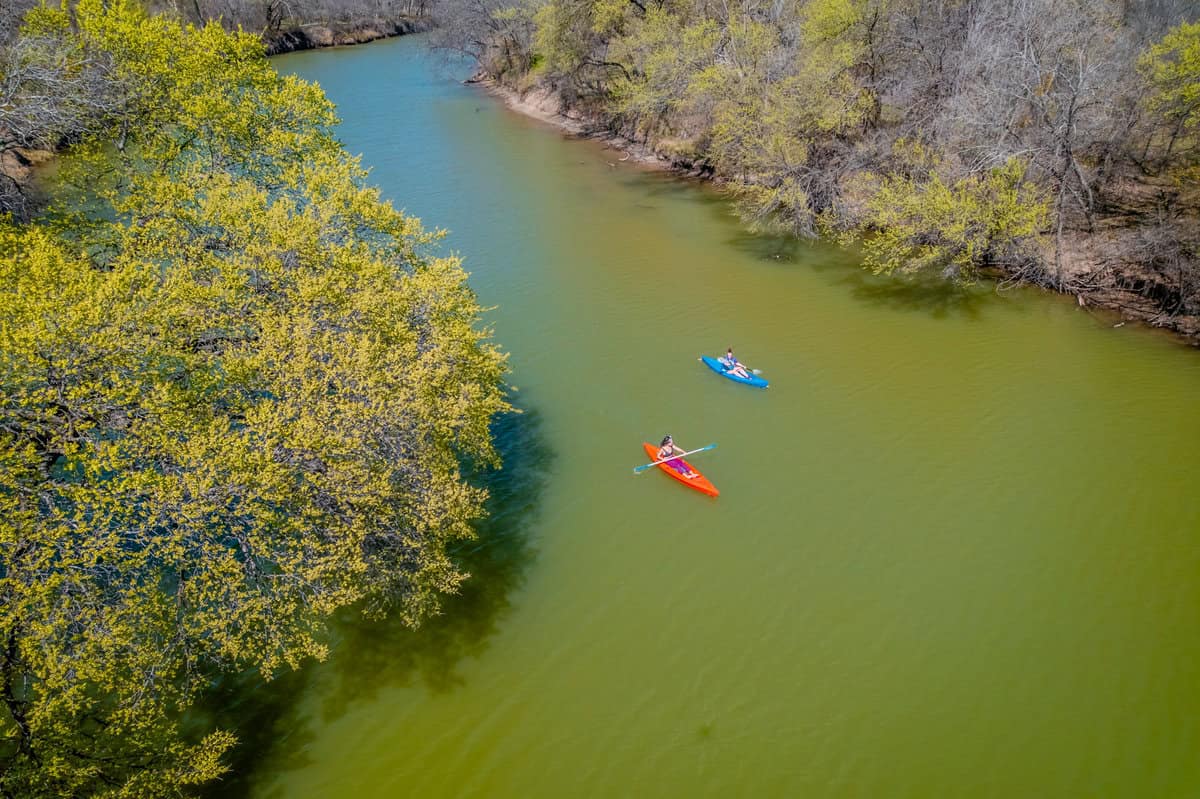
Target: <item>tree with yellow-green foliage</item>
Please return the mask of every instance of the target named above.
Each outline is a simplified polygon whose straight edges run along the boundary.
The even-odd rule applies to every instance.
[[[973,280],[980,266],[1002,264],[1017,266],[1033,261],[1027,244],[1047,224],[1048,208],[1035,187],[1025,180],[1026,166],[1015,159],[980,176],[969,176],[948,185],[934,170],[926,177],[888,176],[871,196],[859,228],[866,267],[877,273],[913,272],[934,267],[951,276]]]
[[[1198,145],[1196,4],[1173,0],[1144,4],[1074,0],[799,0],[789,3],[695,0],[546,0],[537,12],[529,62],[539,64],[532,76],[599,125],[642,142],[721,181],[752,228],[778,228],[813,236],[821,226],[862,233],[895,224],[894,242],[921,241],[933,249],[901,250],[915,256],[908,269],[951,267],[948,272],[968,276],[986,260],[1022,263],[1021,272],[1040,283],[1060,285],[1070,276],[1063,257],[1078,252],[1080,236],[1097,230],[1097,217],[1127,204],[1121,196],[1131,160],[1157,176],[1165,169],[1188,201]],[[907,174],[894,149],[902,141],[918,142],[941,159],[935,174]],[[1052,245],[1038,269],[1024,270],[1032,238]],[[1181,261],[1194,260],[1186,229],[1177,237]],[[984,215],[967,229],[953,221],[969,209]],[[1147,155],[1138,160],[1132,141],[1143,135]],[[891,254],[871,266],[891,270],[896,262]],[[1021,164],[1022,180],[1012,182],[1013,162]],[[1169,208],[1157,215],[1178,228]],[[529,85],[506,74],[511,86]],[[1127,257],[1145,260],[1127,246]],[[928,209],[912,203],[936,200]]]
[[[614,111],[642,135],[677,135],[694,140],[696,153],[707,160],[718,174],[736,178],[735,193],[739,209],[747,220],[761,227],[778,223],[811,234],[817,212],[831,203],[837,171],[829,169],[832,140],[848,136],[870,119],[878,103],[856,76],[869,48],[858,40],[865,4],[823,0],[804,6],[802,20],[790,20],[782,14],[765,17],[761,10],[732,6],[718,22],[698,4],[651,6],[644,16],[626,20],[607,56],[627,67],[609,80]]]
[[[1186,158],[1194,158],[1200,147],[1200,22],[1190,24],[1184,23],[1171,30],[1141,56],[1138,63],[1139,69],[1151,91],[1146,104],[1152,115],[1164,123],[1162,132],[1147,141],[1147,149],[1157,143],[1163,161],[1169,163],[1181,150]]]
[[[325,653],[325,624],[331,613],[350,605],[417,624],[464,578],[447,553],[448,543],[471,535],[484,495],[462,477],[467,463],[495,464],[488,423],[502,409],[503,358],[490,343],[459,261],[431,253],[437,237],[384,202],[332,136],[333,110],[316,87],[274,74],[255,39],[211,26],[196,30],[145,15],[129,0],[82,0],[71,12],[41,11],[28,23],[39,35],[71,38],[112,55],[124,99],[106,128],[79,145],[67,171],[84,204],[55,213],[52,224],[0,228],[0,796],[173,796],[218,775],[237,731],[183,732],[179,718],[221,670],[255,668],[265,677]]]
[[[836,166],[843,144],[868,120],[875,106],[873,95],[854,76],[853,67],[860,55],[858,47],[837,37],[846,30],[830,30],[829,21],[810,15],[801,29],[801,45],[785,65],[779,65],[780,35],[772,26],[746,20],[731,30],[731,40],[740,54],[735,69],[719,68],[704,77],[714,98],[711,151],[715,162],[723,172],[741,177],[735,193],[742,216],[757,227],[779,222],[795,232],[813,235],[817,215],[834,202],[839,171]],[[827,4],[815,4],[807,10],[814,15]]]
[[[680,15],[665,7],[650,9],[631,34],[614,42],[612,56],[615,60],[629,65],[627,70],[614,78],[611,86],[615,110],[636,133],[646,137],[659,134],[672,135],[698,115],[704,120],[709,110],[704,103],[706,96],[697,84],[698,76],[715,67],[725,37],[719,25],[709,18],[690,24]]]

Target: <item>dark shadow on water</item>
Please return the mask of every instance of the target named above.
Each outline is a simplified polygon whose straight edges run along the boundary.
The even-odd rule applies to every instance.
[[[351,702],[371,699],[380,688],[403,686],[419,680],[435,692],[451,690],[463,682],[456,668],[466,658],[479,656],[511,606],[510,595],[523,584],[526,570],[536,555],[528,531],[535,517],[552,456],[541,435],[539,413],[532,411],[521,414],[510,414],[498,420],[492,429],[504,460],[504,469],[481,476],[490,493],[485,516],[476,526],[478,539],[460,543],[452,554],[460,568],[471,575],[456,594],[445,599],[441,614],[414,630],[395,622],[369,622],[356,615],[339,624],[338,652],[330,657],[329,671],[338,675],[321,706],[322,719],[328,721],[340,716]]]
[[[904,276],[890,276],[876,275],[857,268],[849,273],[839,282],[848,287],[854,298],[867,304],[898,311],[915,312],[937,319],[956,318],[975,320],[981,316],[985,303],[996,300],[987,283],[980,283],[965,285],[940,275]]]
[[[297,705],[311,677],[312,665],[308,665],[296,671],[283,673],[266,684],[256,671],[224,678],[207,699],[201,733],[217,728],[235,732],[239,742],[224,759],[231,769],[223,778],[205,786],[199,795],[213,799],[250,796],[255,767],[267,763],[272,770],[286,770],[303,767],[310,762],[305,747],[315,738],[308,725],[298,718]]]
[[[755,234],[743,229],[739,230],[725,242],[734,250],[757,261],[790,265],[809,260],[818,265],[825,263],[818,259],[803,259],[802,255],[809,249],[810,245],[793,236],[785,235]]]
[[[732,223],[733,231],[724,243],[738,253],[756,262],[809,270],[826,276],[831,284],[847,287],[853,298],[866,304],[890,310],[925,314],[935,319],[962,318],[973,320],[979,318],[986,303],[995,301],[990,281],[965,286],[939,274],[908,276],[884,276],[871,274],[861,268],[861,260],[854,250],[825,239],[808,240],[786,233],[753,232],[737,221],[730,198],[717,187],[674,174],[649,172],[634,174],[624,179],[627,184],[642,195],[661,200],[665,198],[699,204],[712,215],[714,224],[722,226]]]
[[[480,473],[478,482],[490,490],[485,517],[476,525],[478,539],[459,544],[452,554],[462,570],[470,574],[456,595],[445,598],[441,614],[413,630],[392,619],[371,622],[349,611],[336,621],[330,655],[326,663],[312,664],[264,685],[252,675],[230,681],[213,696],[215,725],[235,731],[241,740],[231,759],[232,773],[204,793],[209,797],[249,797],[260,775],[265,784],[273,774],[303,767],[310,762],[304,751],[315,737],[312,717],[300,710],[306,690],[320,691],[319,723],[329,723],[344,714],[352,705],[372,700],[379,692],[420,682],[433,692],[449,692],[464,682],[458,668],[464,659],[479,657],[510,610],[513,592],[519,589],[536,554],[530,535],[553,456],[543,434],[537,410],[501,416],[492,427],[504,463],[502,470]]]
[[[827,239],[806,239],[787,233],[752,232],[739,224],[733,235],[726,239],[725,244],[738,253],[754,261],[786,267],[795,267],[822,274],[829,274],[836,278],[844,274],[860,273],[860,262],[855,252]]]
[[[705,203],[714,219],[714,224],[731,227],[731,235],[723,241],[730,248],[742,255],[759,262],[784,266],[801,266],[808,270],[822,273],[857,269],[860,262],[854,251],[824,237],[804,238],[786,230],[777,229],[753,230],[739,218],[728,195],[713,193]]]
[[[724,202],[723,196],[709,184],[691,177],[667,171],[633,169],[618,173],[617,180],[636,194],[655,200],[669,199],[673,198],[689,202]]]
[[[790,235],[757,234],[741,229],[725,242],[737,252],[756,261],[788,267],[801,268],[825,275],[830,284],[847,288],[851,297],[866,304],[890,310],[920,313],[936,319],[951,318],[978,319],[987,303],[995,301],[989,280],[966,285],[939,274],[877,276],[863,269],[855,251],[824,240],[803,240]]]

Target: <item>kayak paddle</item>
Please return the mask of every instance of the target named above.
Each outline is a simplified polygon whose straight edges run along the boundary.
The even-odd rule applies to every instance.
[[[709,450],[716,448],[717,443],[713,443],[706,446],[690,451],[675,455],[643,465],[634,468],[633,473],[638,474],[654,466],[689,455]]]

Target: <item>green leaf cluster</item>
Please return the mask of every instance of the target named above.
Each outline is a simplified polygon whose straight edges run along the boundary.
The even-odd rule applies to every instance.
[[[534,16],[535,27],[534,47],[544,70],[554,74],[584,78],[584,72],[598,65],[602,59],[595,58],[595,52],[608,38],[616,36],[627,15],[628,2],[613,0],[554,0],[539,7]]]
[[[1061,260],[1066,231],[1094,233],[1097,214],[1127,213],[1143,202],[1131,183],[1162,185],[1165,176],[1178,188],[1160,200],[1183,209],[1191,228],[1200,162],[1200,22],[1180,23],[1138,57],[1143,32],[1177,23],[1178,15],[1164,8],[1134,9],[1111,0],[1059,9],[1052,0],[998,6],[951,0],[792,0],[770,4],[700,0],[545,0],[535,20],[541,79],[568,104],[629,138],[646,141],[665,157],[679,156],[723,183],[749,225],[812,235],[822,226],[884,231],[893,223],[898,241],[918,241],[916,269],[942,261],[964,275],[986,260],[1011,260],[1010,244],[1043,234],[1050,227],[1033,221],[1043,207],[1031,184],[1054,197],[1055,263]],[[909,155],[941,161],[936,172],[906,162],[895,146],[907,140],[926,152]],[[1021,181],[1009,181],[1010,167],[986,171],[1015,158],[1025,165]],[[956,218],[973,205],[984,215],[971,226]],[[904,202],[923,197],[934,201],[930,208],[909,208]],[[894,269],[894,258],[880,253],[874,268]],[[1124,257],[1136,261],[1146,256],[1126,241]],[[902,206],[885,213],[879,203],[898,200]],[[932,226],[918,234],[914,225],[923,220]],[[1180,292],[1191,291],[1180,271]],[[865,204],[883,186],[870,210]]]

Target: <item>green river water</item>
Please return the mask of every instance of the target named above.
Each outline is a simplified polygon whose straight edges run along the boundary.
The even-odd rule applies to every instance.
[[[1033,290],[960,289],[868,277],[838,248],[748,235],[711,188],[636,168],[600,145],[572,140],[457,82],[465,70],[437,67],[418,36],[360,47],[279,57],[276,67],[319,82],[341,109],[341,136],[389,197],[430,226],[450,229],[446,249],[462,254],[500,344],[508,350],[522,415],[497,424],[509,468],[491,478],[493,517],[460,556],[475,577],[440,617],[414,634],[386,624],[345,623],[328,662],[280,680],[228,708],[244,740],[238,776],[219,791],[257,797],[1190,797],[1200,795],[1200,356],[1163,335],[1095,315]],[[642,442],[670,432],[683,447],[720,444],[694,461],[723,493],[713,501],[653,471],[634,477]],[[695,359],[731,346],[772,382],[761,392],[718,378]]]

